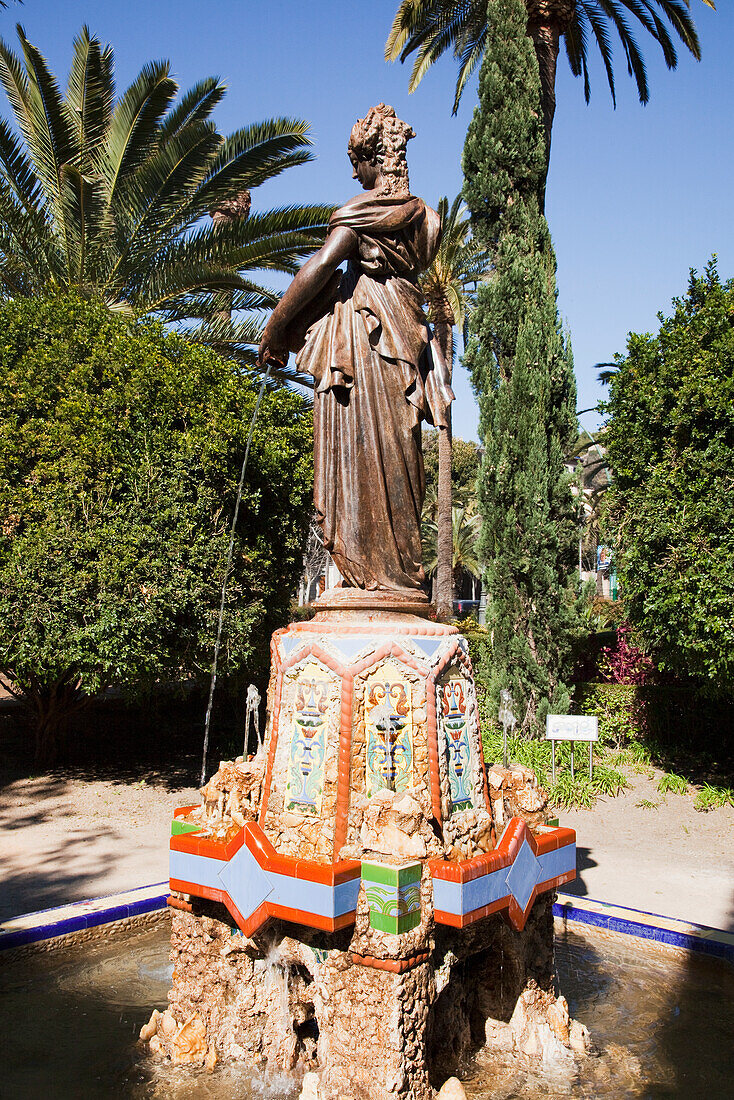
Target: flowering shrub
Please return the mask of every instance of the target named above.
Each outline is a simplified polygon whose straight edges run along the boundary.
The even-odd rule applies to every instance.
[[[617,642],[615,647],[605,647],[601,649],[598,662],[598,670],[603,681],[616,684],[641,685],[650,682],[655,669],[653,662],[631,639],[631,629],[628,623],[622,623],[617,630]]]

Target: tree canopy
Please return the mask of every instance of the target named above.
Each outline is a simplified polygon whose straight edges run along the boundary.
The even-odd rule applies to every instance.
[[[668,68],[675,68],[678,62],[673,35],[698,59],[700,48],[694,24],[688,11],[690,0],[581,0],[526,0],[528,34],[536,41],[542,28],[547,28],[548,40],[554,39],[557,54],[559,37],[563,35],[569,65],[574,76],[583,77],[585,99],[590,99],[589,47],[592,42],[599,49],[613,101],[615,92],[611,30],[615,31],[622,46],[629,74],[635,80],[640,101],[645,104],[649,98],[646,67],[629,18],[633,17],[659,45]],[[464,87],[484,54],[488,38],[487,0],[401,0],[385,48],[386,60],[404,60],[416,53],[408,90],[414,91],[430,67],[445,53],[451,51],[459,66],[454,105],[455,114]],[[714,0],[702,0],[711,8]]]
[[[456,503],[462,506],[476,500],[477,489],[476,485],[481,456],[479,447],[476,443],[455,437],[452,441],[451,468],[452,496]],[[436,503],[439,459],[439,432],[435,429],[425,429],[423,433],[423,451],[426,480],[426,501]]]
[[[300,261],[322,243],[332,206],[293,206],[250,213],[250,190],[312,158],[306,121],[278,117],[246,125],[228,136],[220,134],[210,116],[227,91],[224,84],[210,76],[180,96],[167,61],[147,63],[122,95],[116,91],[113,51],[83,28],[75,41],[68,83],[64,93],[41,53],[19,25],[20,57],[0,40],[0,79],[11,106],[19,137],[6,119],[0,119],[0,296],[17,298],[69,287],[84,296],[99,296],[112,308],[157,314],[163,320],[182,324],[191,336],[253,365],[261,332],[260,315],[277,301],[277,295],[260,281],[265,271],[295,272]]]
[[[608,502],[617,537],[617,563],[627,616],[651,651],[659,667],[681,674],[701,677],[713,687],[731,692],[734,687],[734,378],[734,280],[722,283],[713,260],[702,276],[692,271],[686,296],[673,301],[673,313],[668,317],[658,314],[661,325],[658,334],[630,334],[626,356],[618,358],[618,369],[610,375],[610,394],[605,441],[614,476]]]
[[[111,686],[142,686],[159,679],[203,677],[210,668],[235,495],[257,389],[236,364],[163,329],[160,323],[135,321],[109,311],[103,303],[68,293],[45,299],[22,299],[0,306],[0,671],[36,712],[39,760],[53,756],[53,727],[79,696]],[[230,574],[220,667],[223,675],[249,674],[266,665],[269,633],[284,621],[301,566],[303,541],[311,509],[312,471],[310,410],[291,392],[265,394],[255,428]]]

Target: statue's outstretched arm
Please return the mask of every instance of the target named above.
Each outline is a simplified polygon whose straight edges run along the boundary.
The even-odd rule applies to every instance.
[[[271,358],[283,364],[288,359],[288,343],[286,331],[289,324],[323,289],[341,263],[353,253],[358,240],[356,232],[342,225],[331,232],[322,248],[308,260],[298,272],[273,312],[265,329],[259,351],[258,360],[262,366]]]

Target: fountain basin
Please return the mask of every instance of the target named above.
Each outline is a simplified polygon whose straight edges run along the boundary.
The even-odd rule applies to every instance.
[[[622,934],[556,920],[556,967],[571,1010],[591,1028],[597,1053],[579,1060],[571,1073],[535,1060],[506,1059],[490,1072],[480,1057],[471,1062],[461,1077],[470,1100],[500,1100],[514,1095],[529,1100],[551,1097],[593,1097],[603,1100],[648,1096],[728,1098],[731,1093],[730,1039],[734,1013],[734,967],[719,960],[678,952]],[[219,1065],[211,1072],[149,1061],[136,1041],[139,1028],[165,996],[170,982],[168,922],[158,929],[126,932],[99,941],[5,960],[0,967],[0,993],[3,1005],[3,1091],[11,1096],[69,1100],[216,1100],[295,1099],[301,1089],[297,1077],[267,1077],[235,1065]]]

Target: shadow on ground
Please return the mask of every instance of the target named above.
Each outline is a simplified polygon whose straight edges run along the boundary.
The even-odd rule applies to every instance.
[[[591,849],[577,845],[576,853],[577,857],[576,869],[577,871],[576,878],[563,886],[563,892],[569,894],[585,897],[589,895],[589,892],[583,878],[584,871],[598,866],[598,862],[591,857]]]
[[[130,702],[112,691],[102,698],[92,700],[86,708],[73,716],[66,732],[59,765],[42,773],[49,784],[70,778],[96,780],[125,784],[142,782],[168,789],[197,785],[201,770],[206,698],[202,691],[161,688],[145,702]],[[41,778],[33,763],[33,740],[23,708],[13,700],[1,700],[0,705],[0,789],[20,779]],[[238,696],[228,696],[223,690],[217,699],[212,718],[208,759],[215,766],[220,758],[229,758],[243,752],[244,703]]]

